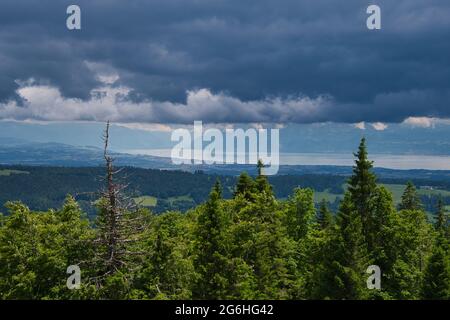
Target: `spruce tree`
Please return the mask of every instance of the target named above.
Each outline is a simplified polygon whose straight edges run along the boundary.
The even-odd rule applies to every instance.
[[[360,215],[361,219],[363,233],[370,251],[372,248],[372,234],[371,236],[372,228],[372,215],[370,205],[370,200],[376,189],[376,176],[370,171],[373,167],[373,162],[369,160],[367,151],[365,138],[362,138],[359,146],[358,151],[355,155],[356,159],[352,177],[348,181],[349,185],[348,189],[350,193],[351,200],[357,213]]]
[[[219,179],[217,179],[214,185],[213,189],[217,194],[219,198],[222,198],[222,192],[223,192],[221,184]]]
[[[420,298],[424,272],[433,247],[434,235],[432,226],[428,223],[426,213],[422,210],[402,210],[393,216],[392,232],[395,254],[395,259],[390,273],[386,275],[391,297],[398,299],[416,299]]]
[[[328,207],[328,202],[324,199],[323,199],[320,204],[318,212],[316,218],[317,224],[318,222],[318,227],[322,230],[326,229],[332,225],[333,221],[333,217],[331,212]]]
[[[394,219],[396,214],[393,201],[392,193],[382,186],[378,186],[371,200],[371,211],[373,212],[372,237],[373,248],[370,254],[373,264],[380,267],[382,275],[382,283],[381,292],[374,291],[373,294],[382,294],[377,297],[389,298],[389,294],[391,290],[390,282],[386,279],[392,276],[392,269],[396,259],[397,249],[397,244],[393,236],[393,227]]]
[[[442,229],[438,231],[437,239],[430,258],[426,267],[424,275],[422,291],[422,296],[424,299],[435,300],[450,300],[450,265],[449,244]]]
[[[372,255],[375,264],[377,264],[385,273],[391,267],[394,259],[393,254],[395,244],[392,238],[392,219],[395,212],[392,195],[385,187],[382,186],[377,188],[371,200],[371,210],[373,213],[373,248]]]
[[[298,241],[306,237],[307,234],[313,225],[315,214],[316,216],[316,210],[314,204],[314,194],[312,189],[306,189],[296,188],[293,195],[289,198],[286,204],[287,206],[286,216],[287,220],[287,227],[289,235],[296,241]]]
[[[257,167],[257,172],[258,174],[255,180],[255,183],[256,191],[261,193],[264,192],[268,194],[272,194],[272,188],[268,181],[267,177],[265,176],[263,171],[264,169],[264,165],[262,161],[263,160],[258,160]]]
[[[254,200],[254,196],[253,194],[255,190],[255,183],[253,179],[245,172],[243,172],[239,177],[233,197],[235,198],[238,196],[242,196],[246,199],[250,201]]]
[[[367,297],[368,293],[366,286],[367,275],[365,271],[370,264],[368,256],[367,248],[362,231],[361,217],[354,206],[349,193],[346,193],[342,202],[336,218],[336,226],[332,240],[328,244],[328,256],[324,266],[324,271],[320,278],[321,286],[318,290],[317,295],[322,298],[339,299],[363,299]]]
[[[446,215],[445,208],[442,198],[443,197],[439,197],[437,205],[436,220],[435,226],[437,230],[446,234],[448,233],[448,219]]]
[[[202,299],[224,299],[227,294],[228,281],[226,269],[227,261],[225,254],[225,246],[223,237],[224,229],[224,215],[221,202],[221,188],[219,182],[216,182],[205,205],[204,209],[200,211],[197,226],[195,233],[196,237],[196,248],[197,255],[194,261],[194,266],[200,276],[194,289],[194,297]]]
[[[191,299],[194,279],[198,278],[193,266],[193,251],[192,244],[194,240],[195,218],[189,214],[184,214],[177,212],[168,212],[153,217],[151,227],[146,234],[146,249],[148,253],[141,271],[134,282],[135,291],[132,296],[141,296],[152,299]]]
[[[249,299],[287,299],[291,296],[294,284],[297,280],[294,271],[296,266],[295,255],[295,242],[287,236],[285,221],[285,213],[271,192],[261,192],[255,187],[251,195],[252,201],[242,202],[242,197],[235,198],[230,204],[232,218],[234,223],[230,226],[229,235],[232,246],[230,261],[235,265],[230,273],[233,277],[233,298]],[[241,287],[245,288],[245,295],[241,291]]]
[[[85,288],[82,280],[82,290],[68,290],[66,285],[67,275],[67,267],[71,265],[80,265],[84,277],[89,275],[90,271],[83,262],[92,258],[89,244],[93,235],[88,221],[72,197],[68,196],[62,208],[58,211],[50,210],[43,212],[34,212],[19,202],[9,202],[5,205],[9,210],[9,214],[4,218],[0,227],[0,299],[23,300],[52,299],[64,299],[79,298]]]
[[[309,296],[311,289],[314,284],[314,276],[322,257],[322,250],[323,244],[327,235],[327,231],[318,229],[316,221],[316,210],[314,202],[314,193],[312,189],[306,189],[296,188],[286,203],[286,227],[290,238],[294,241],[296,248],[296,263],[295,288],[294,299],[301,299]]]
[[[435,226],[437,234],[436,237],[436,241],[430,258],[426,267],[423,281],[422,296],[424,299],[435,300],[446,300],[450,299],[450,256],[448,234],[448,228],[444,205],[442,200],[440,197],[437,206],[437,220]]]
[[[265,193],[255,195],[255,201],[249,203],[238,212],[237,221],[239,222],[233,226],[234,250],[234,255],[244,260],[246,265],[250,266],[252,271],[252,276],[255,280],[255,286],[252,297],[254,299],[287,299],[291,296],[291,292],[293,284],[296,280],[294,270],[296,264],[294,258],[295,248],[295,244],[287,235],[286,227],[283,223],[284,216],[276,200],[272,196]]]
[[[415,185],[410,181],[408,181],[405,189],[402,196],[400,205],[399,206],[399,210],[421,210],[422,208],[422,204],[420,198],[417,193]]]

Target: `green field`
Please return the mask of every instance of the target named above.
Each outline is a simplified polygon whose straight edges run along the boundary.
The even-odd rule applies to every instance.
[[[157,198],[153,196],[141,196],[139,197],[133,198],[136,204],[147,207],[156,207],[158,203],[158,198]],[[183,201],[193,202],[193,199],[188,195],[182,195],[184,196],[170,197],[166,199],[170,204],[170,205],[174,205],[176,202]]]
[[[146,207],[155,207],[157,204],[157,198],[152,196],[143,196],[135,198],[134,199],[135,203]]]
[[[184,196],[170,197],[166,199],[170,202],[171,206],[172,204],[173,206],[174,202],[183,201],[193,202],[193,198],[188,195],[182,195]]]
[[[4,169],[2,170],[0,170],[0,176],[9,176],[15,174],[29,174],[29,172],[25,171],[14,170]]]
[[[395,204],[396,203],[397,204],[401,202],[401,197],[405,189],[405,185],[391,184],[383,184],[388,190],[392,192]],[[450,191],[443,190],[437,189],[429,189],[419,188],[416,192],[420,195],[430,195],[428,196],[435,195],[450,196]]]

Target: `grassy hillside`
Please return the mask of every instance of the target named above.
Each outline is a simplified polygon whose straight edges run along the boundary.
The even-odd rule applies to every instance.
[[[133,198],[136,204],[147,207],[155,207],[157,204],[158,199],[156,197],[150,196],[143,196],[139,197]]]

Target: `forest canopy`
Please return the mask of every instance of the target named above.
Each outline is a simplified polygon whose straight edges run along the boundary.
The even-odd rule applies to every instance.
[[[243,172],[234,182],[232,189],[226,189],[220,179],[212,183],[206,200],[185,212],[169,211],[158,214],[130,202],[126,189],[116,182],[105,151],[107,165],[105,186],[96,202],[97,214],[95,220],[89,219],[72,195],[68,195],[60,208],[36,211],[17,201],[7,203],[7,212],[0,217],[0,299],[450,299],[449,222],[443,201],[437,202],[434,221],[428,219],[414,184],[408,183],[399,206],[395,206],[391,192],[377,183],[363,138],[358,149],[352,176],[347,181],[348,187],[336,210],[331,209],[326,200],[315,206],[313,189],[296,187],[286,198],[278,199],[262,169],[255,178]],[[381,270],[380,289],[368,288],[368,266],[377,266]],[[78,288],[68,288],[68,266],[78,266],[81,272],[81,282]]]

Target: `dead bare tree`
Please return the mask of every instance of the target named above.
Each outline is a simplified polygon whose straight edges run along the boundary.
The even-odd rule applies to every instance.
[[[98,248],[95,260],[100,263],[101,267],[98,276],[94,279],[99,286],[106,276],[111,275],[124,268],[128,271],[132,271],[138,264],[143,253],[135,246],[136,242],[140,239],[145,228],[146,222],[145,217],[134,201],[129,197],[125,196],[124,190],[128,186],[117,182],[116,176],[122,169],[115,170],[113,163],[114,159],[108,154],[109,140],[109,132],[110,124],[108,120],[103,137],[104,143],[104,156],[106,171],[105,188],[101,193],[101,199],[99,203],[99,207],[100,211],[97,223],[99,237],[94,241]]]

